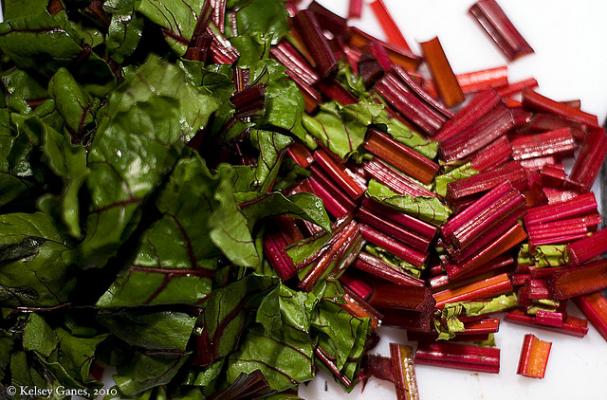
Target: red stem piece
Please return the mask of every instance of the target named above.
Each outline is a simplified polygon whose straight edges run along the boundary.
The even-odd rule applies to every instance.
[[[574,265],[579,265],[591,260],[607,252],[607,228],[582,239],[576,241],[568,245],[567,249],[571,263]]]
[[[600,293],[596,293],[588,295],[582,296],[575,298],[575,303],[601,335],[607,340],[607,298]]]
[[[497,348],[484,347],[473,345],[468,345],[449,343],[420,343],[415,354],[415,363],[419,364],[481,372],[492,373],[499,373],[500,365],[500,350]]]
[[[361,18],[362,14],[363,4],[363,0],[350,0],[349,5],[348,18],[351,19],[357,18],[355,19]]]
[[[321,77],[328,77],[337,70],[337,61],[333,52],[321,28],[314,12],[310,10],[300,10],[294,18],[295,23],[299,30],[302,38],[308,50],[311,54],[317,65],[317,69]]]
[[[542,379],[544,377],[552,343],[551,342],[543,341],[532,334],[525,334],[518,366],[517,374],[528,377]]]
[[[425,240],[430,241],[436,236],[437,228],[429,223],[420,220],[405,213],[402,213],[377,203],[372,200],[365,198],[362,203],[362,207],[372,213],[383,219],[404,229],[412,231],[425,239]]]
[[[597,213],[597,203],[593,192],[579,195],[569,200],[558,203],[535,207],[528,210],[524,219],[525,224],[528,228],[532,225],[536,224],[549,222],[592,214]]]
[[[567,315],[559,326],[551,325],[546,325],[545,322],[534,316],[528,315],[523,310],[515,310],[508,313],[506,313],[504,318],[506,321],[521,325],[534,327],[547,330],[558,333],[579,337],[584,337],[588,331],[588,321],[586,320]]]
[[[355,27],[350,27],[350,39],[349,44],[362,50],[372,42],[380,42],[386,49],[390,58],[393,63],[399,65],[407,71],[415,71],[421,62],[421,58],[409,51],[402,49],[380,40]]]
[[[374,129],[371,129],[364,146],[366,150],[414,178],[426,184],[431,183],[439,168],[438,164],[405,145]]]
[[[363,195],[366,189],[359,184],[351,175],[349,175],[346,169],[333,160],[333,158],[324,151],[320,149],[315,151],[313,157],[316,162],[331,179],[338,184],[349,197],[353,199],[358,199]]]
[[[558,300],[563,300],[600,291],[607,288],[607,260],[603,259],[577,267],[568,268],[550,277],[548,281],[553,295]]]
[[[512,83],[505,87],[497,89],[498,95],[502,97],[508,97],[521,92],[526,89],[532,89],[540,86],[535,78],[528,78],[523,80]]]
[[[523,93],[523,106],[532,111],[536,111],[550,113],[558,115],[568,120],[592,126],[598,127],[598,120],[596,116],[582,111],[551,99],[531,90],[525,90]]]
[[[447,187],[447,199],[451,201],[460,201],[467,198],[485,193],[506,181],[511,182],[514,187],[520,190],[526,189],[527,183],[527,173],[525,169],[521,167],[518,162],[510,162],[498,168],[483,172],[468,178],[462,179],[449,183]]]
[[[375,0],[369,4],[373,12],[379,23],[381,28],[386,36],[389,43],[397,47],[405,50],[411,53],[411,49],[402,33],[398,27],[398,26],[390,14],[383,0]]]
[[[423,287],[425,282],[421,279],[413,277],[386,264],[380,259],[373,256],[365,252],[361,252],[358,258],[353,265],[353,267],[359,270],[373,275],[400,286],[405,286],[407,287],[412,286]]]
[[[391,364],[397,396],[397,400],[420,400],[417,383],[414,364],[414,354],[413,350],[410,346],[394,343],[390,343]]]
[[[422,287],[405,287],[389,284],[379,283],[374,286],[375,290],[369,299],[369,303],[374,307],[381,309],[389,309],[406,310],[420,312],[430,312],[434,306],[434,300],[428,288]]]
[[[497,104],[501,102],[500,98],[494,90],[490,90],[481,92],[475,95],[470,102],[461,108],[455,116],[444,124],[434,139],[442,143],[466,130],[482,117],[491,111]]]
[[[402,195],[409,195],[415,197],[421,196],[432,197],[436,197],[437,195],[422,186],[416,181],[382,161],[377,159],[374,159],[364,164],[364,171],[370,176],[388,187],[394,191]]]
[[[386,235],[375,229],[367,225],[361,225],[361,232],[365,240],[384,249],[398,257],[412,264],[417,267],[422,267],[426,259],[427,255],[400,242],[391,237]]]
[[[586,137],[583,145],[577,157],[570,175],[570,179],[580,184],[583,189],[590,190],[601,169],[602,166],[607,156],[607,136],[604,128],[591,128]]]
[[[513,159],[518,160],[523,160],[538,157],[542,157],[554,155],[561,157],[567,156],[572,154],[575,147],[575,141],[572,135],[570,128],[563,128],[539,134],[519,136],[512,140]]]
[[[475,19],[508,59],[512,61],[522,56],[533,53],[534,51],[513,24],[495,0],[481,0],[470,7],[469,12]]]
[[[436,37],[428,41],[420,43],[424,57],[427,63],[439,94],[444,103],[448,107],[452,107],[461,103],[465,99],[464,94],[445,54],[439,39]]]
[[[424,252],[427,252],[430,245],[430,240],[407,230],[397,224],[385,219],[365,208],[362,207],[357,210],[357,219],[362,223],[369,225],[383,233],[392,237],[407,245]]]
[[[507,293],[512,292],[513,288],[510,280],[507,274],[505,273],[490,278],[484,279],[456,289],[449,289],[433,294],[437,308],[443,308],[446,304],[455,302],[479,300],[495,297]]]

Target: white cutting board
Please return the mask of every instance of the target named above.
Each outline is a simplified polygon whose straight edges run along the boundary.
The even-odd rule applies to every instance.
[[[503,321],[495,340],[501,349],[501,371],[499,375],[476,373],[425,366],[415,367],[421,398],[427,400],[607,400],[607,343],[592,326],[587,336],[581,339],[515,325]],[[537,53],[512,63],[509,68],[512,81],[534,76],[539,81],[541,93],[558,100],[581,99],[584,110],[597,114],[602,123],[607,110],[607,2],[598,0],[501,0],[500,4]],[[502,65],[507,61],[466,12],[473,0],[384,0],[412,48],[419,54],[417,43],[438,36],[456,73]],[[396,399],[392,385],[372,378],[363,392],[359,386],[347,395],[327,374],[321,373],[315,381],[300,389],[299,395],[308,400],[331,400],[346,399],[389,400]],[[553,344],[545,379],[537,380],[521,377],[516,374],[519,356],[524,334],[531,332]],[[382,328],[382,343],[373,351],[387,356],[389,341],[403,342],[407,336],[401,331],[389,328]],[[383,38],[381,30],[369,8],[365,8],[362,20],[353,23],[368,32]],[[322,4],[343,16],[347,14],[347,0],[318,0]],[[581,316],[575,307],[571,306],[571,314]]]

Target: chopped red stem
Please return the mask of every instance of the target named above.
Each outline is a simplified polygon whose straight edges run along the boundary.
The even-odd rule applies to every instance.
[[[311,54],[317,64],[317,69],[321,77],[328,77],[336,71],[337,67],[337,61],[328,41],[324,35],[313,11],[309,10],[300,10],[294,18],[295,23],[299,30],[302,38],[308,50]],[[318,4],[314,2],[313,4]]]
[[[431,96],[411,77],[409,73],[399,66],[394,66],[393,71],[398,77],[403,84],[411,91],[421,100],[427,105],[440,114],[445,118],[452,118],[454,114]]]
[[[520,190],[526,189],[527,183],[527,173],[525,169],[521,167],[518,162],[511,162],[500,167],[463,179],[458,180],[454,182],[450,182],[447,187],[447,199],[450,201],[459,201],[468,197],[482,194],[487,192],[506,181],[510,181],[514,187]]]
[[[441,367],[458,369],[490,373],[499,373],[500,365],[500,350],[497,348],[484,347],[473,345],[468,345],[449,343],[420,343],[415,354],[415,360],[416,364],[431,365]]]
[[[577,267],[569,268],[560,272],[549,278],[549,283],[553,296],[558,300],[565,300],[571,298],[596,292],[607,288],[607,260],[603,259]]]
[[[598,125],[598,121],[596,116],[582,111],[551,99],[531,90],[525,90],[523,93],[523,103],[524,107],[530,110],[555,114],[560,116],[568,120],[597,127]]]
[[[313,69],[295,48],[288,42],[284,40],[277,45],[271,48],[270,54],[284,66],[293,74],[298,75],[302,81],[311,86],[316,84],[320,78]]]
[[[398,27],[398,26],[390,14],[383,0],[375,0],[370,3],[370,6],[375,16],[379,22],[381,28],[386,36],[389,43],[406,51],[411,52],[411,49],[402,33]]]
[[[412,347],[395,343],[390,343],[390,348],[392,372],[397,396],[397,400],[420,400],[415,372],[414,361],[414,353]]]
[[[307,147],[302,144],[298,143],[293,143],[287,150],[288,154],[295,163],[299,166],[303,168],[307,168],[311,165],[314,160],[312,154]]]
[[[607,252],[607,229],[602,230],[597,232],[588,237],[578,240],[568,245],[567,250],[570,260],[573,265],[579,265],[591,260]]]
[[[336,82],[323,80],[323,81],[318,82],[317,86],[321,93],[326,97],[337,102],[343,106],[353,104],[357,102],[357,99],[340,85]]]
[[[350,206],[350,199],[347,203],[342,203],[339,194],[327,188],[319,178],[315,177],[311,177],[306,180],[310,188],[310,191],[320,198],[322,201],[329,214],[336,218],[340,218],[348,214],[354,206]]]
[[[423,183],[427,184],[431,183],[439,168],[438,164],[405,145],[372,128],[365,142],[365,149],[376,156]]]
[[[456,75],[459,84],[465,94],[477,92],[494,88],[502,87],[508,85],[508,66],[500,66],[493,68],[485,69]]]
[[[506,136],[502,136],[486,147],[477,152],[470,160],[472,167],[477,171],[482,172],[499,166],[507,162],[511,158],[512,150],[510,142]]]
[[[356,278],[348,274],[344,274],[339,279],[342,284],[359,297],[365,300],[367,300],[372,293],[374,289],[364,281]]]
[[[359,270],[373,275],[400,286],[412,286],[423,287],[425,282],[421,279],[413,277],[404,272],[400,271],[393,267],[386,264],[380,259],[362,251],[353,265],[353,267]]]
[[[436,236],[437,228],[429,223],[420,220],[405,213],[400,212],[384,206],[373,201],[367,198],[365,198],[362,203],[362,207],[372,213],[383,219],[407,230],[410,230],[424,238],[425,240],[430,241]]]
[[[464,94],[450,65],[438,38],[436,37],[428,41],[420,43],[423,53],[440,96],[447,107],[452,107],[464,101]]]
[[[448,289],[434,294],[437,308],[443,308],[446,304],[455,302],[479,300],[495,297],[507,293],[512,292],[513,288],[510,280],[507,274],[503,273],[494,277],[489,278],[478,281],[457,289]]]
[[[426,238],[422,237],[415,233],[411,232],[388,220],[386,220],[380,216],[375,214],[369,210],[361,207],[357,212],[357,219],[361,222],[371,226],[381,232],[394,238],[407,245],[424,252],[427,252],[431,242]]]
[[[362,224],[360,229],[363,236],[367,241],[380,247],[388,251],[398,257],[412,264],[417,267],[423,267],[427,255],[418,251],[394,239],[367,225]]]
[[[559,333],[578,337],[582,337],[586,335],[588,331],[587,320],[586,320],[567,315],[560,326],[548,325],[543,324],[535,317],[527,314],[521,310],[515,310],[505,314],[505,320],[516,324],[535,327]]]
[[[424,287],[417,287],[411,286],[406,288],[401,286],[385,283],[377,283],[374,288],[375,289],[369,300],[371,305],[380,309],[390,309],[407,310],[419,312],[430,311],[434,305],[434,300],[429,290]]]
[[[502,97],[508,97],[521,92],[526,89],[531,89],[539,86],[539,84],[535,78],[528,78],[523,80],[512,83],[505,87],[497,89],[497,93]]]
[[[535,134],[515,137],[512,142],[513,159],[519,160],[555,155],[562,157],[572,154],[575,147],[575,141],[572,135],[570,128],[559,129],[539,134]]]
[[[582,296],[575,298],[575,303],[601,335],[607,340],[607,298],[600,293],[596,293],[588,295]]]
[[[552,343],[550,342],[543,341],[531,334],[526,334],[523,343],[519,360],[517,374],[528,377],[541,379],[544,378]]]
[[[374,89],[397,111],[406,119],[429,135],[434,135],[446,120],[442,115],[440,115],[428,106],[413,93],[412,93],[401,83],[399,79],[391,75],[387,75],[375,84]]]
[[[361,0],[350,0],[349,3],[348,19],[355,19],[361,18],[363,5],[363,1]]]
[[[466,130],[482,117],[491,111],[497,104],[501,102],[500,98],[494,90],[490,90],[481,92],[475,95],[470,102],[465,105],[459,110],[455,116],[445,123],[434,138],[441,143],[457,135]]]
[[[308,7],[308,10],[313,12],[320,26],[325,30],[330,31],[333,35],[337,36],[341,36],[347,34],[348,30],[347,20],[324,7],[314,0]]]
[[[524,55],[533,53],[534,51],[513,24],[495,0],[481,0],[470,7],[469,12],[475,19],[508,59],[512,61]]]
[[[583,189],[590,190],[595,180],[598,176],[602,166],[607,156],[607,136],[604,128],[591,128],[586,137],[583,145],[576,159],[570,175],[570,179],[580,184]]]
[[[333,158],[324,151],[320,149],[315,151],[313,156],[315,161],[332,180],[337,183],[350,198],[357,199],[363,195],[366,189],[359,184],[353,177],[349,175],[346,169],[333,160]]]
[[[582,216],[588,214],[592,214],[597,212],[597,203],[593,192],[579,195],[569,200],[563,202],[536,207],[529,209],[524,219],[526,227],[534,224],[544,223]]]

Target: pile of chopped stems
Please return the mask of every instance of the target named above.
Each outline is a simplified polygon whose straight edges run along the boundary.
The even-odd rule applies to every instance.
[[[557,101],[539,94],[536,79],[509,82],[507,65],[455,74],[438,37],[421,44],[422,55],[414,53],[382,0],[374,0],[367,9],[362,1],[350,0],[349,17],[374,12],[388,40],[375,38],[314,1],[304,10],[298,0],[196,0],[164,2],[165,12],[149,1],[92,2],[88,5],[52,0],[21,9],[17,0],[8,0],[0,39],[3,61],[2,151],[0,210],[0,305],[3,309],[0,349],[10,356],[0,362],[2,384],[95,386],[104,367],[116,367],[115,388],[123,398],[243,399],[270,396],[295,399],[298,384],[313,380],[318,368],[327,370],[348,391],[373,376],[393,382],[399,400],[419,399],[414,363],[499,374],[501,353],[493,341],[505,312],[504,321],[580,337],[587,335],[589,320],[607,340],[607,300],[601,293],[607,286],[607,230],[601,230],[601,212],[591,189],[607,156],[607,135],[595,116],[582,110],[579,100]],[[481,0],[468,11],[510,61],[534,52],[495,0]],[[530,334],[524,338],[518,372],[526,377],[544,377],[551,345]],[[381,325],[402,328],[416,345],[390,343],[390,357],[373,354]],[[569,299],[580,308],[588,320],[567,315]],[[58,36],[57,51],[46,48],[46,34]],[[573,158],[572,170],[565,170],[564,161]]]

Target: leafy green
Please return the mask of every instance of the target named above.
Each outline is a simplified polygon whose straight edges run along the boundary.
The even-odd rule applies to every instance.
[[[48,76],[52,76],[59,68],[71,66],[75,67],[75,75],[90,80],[105,80],[112,79],[112,71],[106,62],[90,49],[97,43],[95,35],[85,31],[70,21],[65,11],[61,11],[55,15],[49,15],[44,8],[43,12],[5,20],[0,26],[0,49],[20,68]],[[81,57],[86,53],[88,57]]]
[[[154,23],[166,30],[165,39],[174,51],[180,56],[185,54],[187,48],[187,44],[193,35],[199,13],[205,0],[188,0],[172,1],[168,2],[160,0],[140,0],[135,3],[136,10],[141,14]]]
[[[49,196],[43,200],[49,203],[42,207],[50,213],[54,210],[60,210],[60,218],[70,234],[77,238],[81,237],[79,203],[78,194],[88,175],[89,171],[86,165],[86,154],[83,146],[72,146],[68,138],[54,130],[37,119],[30,119],[25,122],[25,129],[32,142],[39,146],[42,153],[41,159],[55,175],[61,178],[64,184],[63,193],[58,196]]]
[[[207,123],[209,117],[217,108],[217,102],[188,83],[181,69],[155,57],[151,57],[124,81],[111,95],[100,122],[88,156],[88,164],[91,171],[88,180],[88,187],[91,194],[91,208],[87,223],[87,235],[80,248],[84,266],[89,268],[103,266],[130,234],[137,217],[137,212],[145,198],[158,187],[165,175],[170,172],[178,158],[185,142]]]
[[[566,265],[569,263],[569,257],[566,245],[560,245],[544,245],[536,246],[533,251],[532,254],[535,266],[542,268],[543,267],[556,267]]]
[[[249,34],[258,32],[263,33],[271,37],[271,44],[277,44],[282,37],[288,32],[289,28],[286,11],[281,1],[267,0],[252,0],[243,3],[238,9],[236,16],[238,31]]]
[[[104,11],[111,15],[111,19],[107,34],[106,45],[108,51],[116,62],[121,63],[128,57],[132,55],[140,41],[143,31],[144,21],[142,17],[135,12],[136,0],[106,0],[103,5]]]
[[[480,172],[474,169],[471,163],[466,163],[443,174],[436,176],[435,181],[435,192],[444,197],[447,193],[447,185],[452,182],[470,177],[475,175]]]
[[[386,186],[371,178],[366,194],[370,198],[380,203],[405,213],[412,215],[432,224],[439,225],[446,222],[452,211],[438,199],[434,197],[429,197],[421,196],[415,197],[408,195],[401,195],[393,191]]]
[[[461,302],[451,303],[446,305],[434,321],[434,326],[440,340],[449,340],[455,337],[456,333],[465,331],[464,324],[459,320],[458,316],[466,316],[473,317],[507,310],[515,307],[518,305],[516,293],[502,295],[486,301]]]
[[[140,394],[155,387],[168,384],[172,380],[189,358],[189,355],[160,355],[152,356],[139,352],[135,352],[128,364],[120,366],[117,373],[113,377],[120,392],[126,396],[135,396]]]
[[[120,311],[112,314],[99,314],[99,321],[114,335],[132,346],[148,349],[159,350],[185,351],[196,321],[196,317],[191,317],[183,313],[165,311],[167,312],[154,312],[146,313],[134,311]]]

